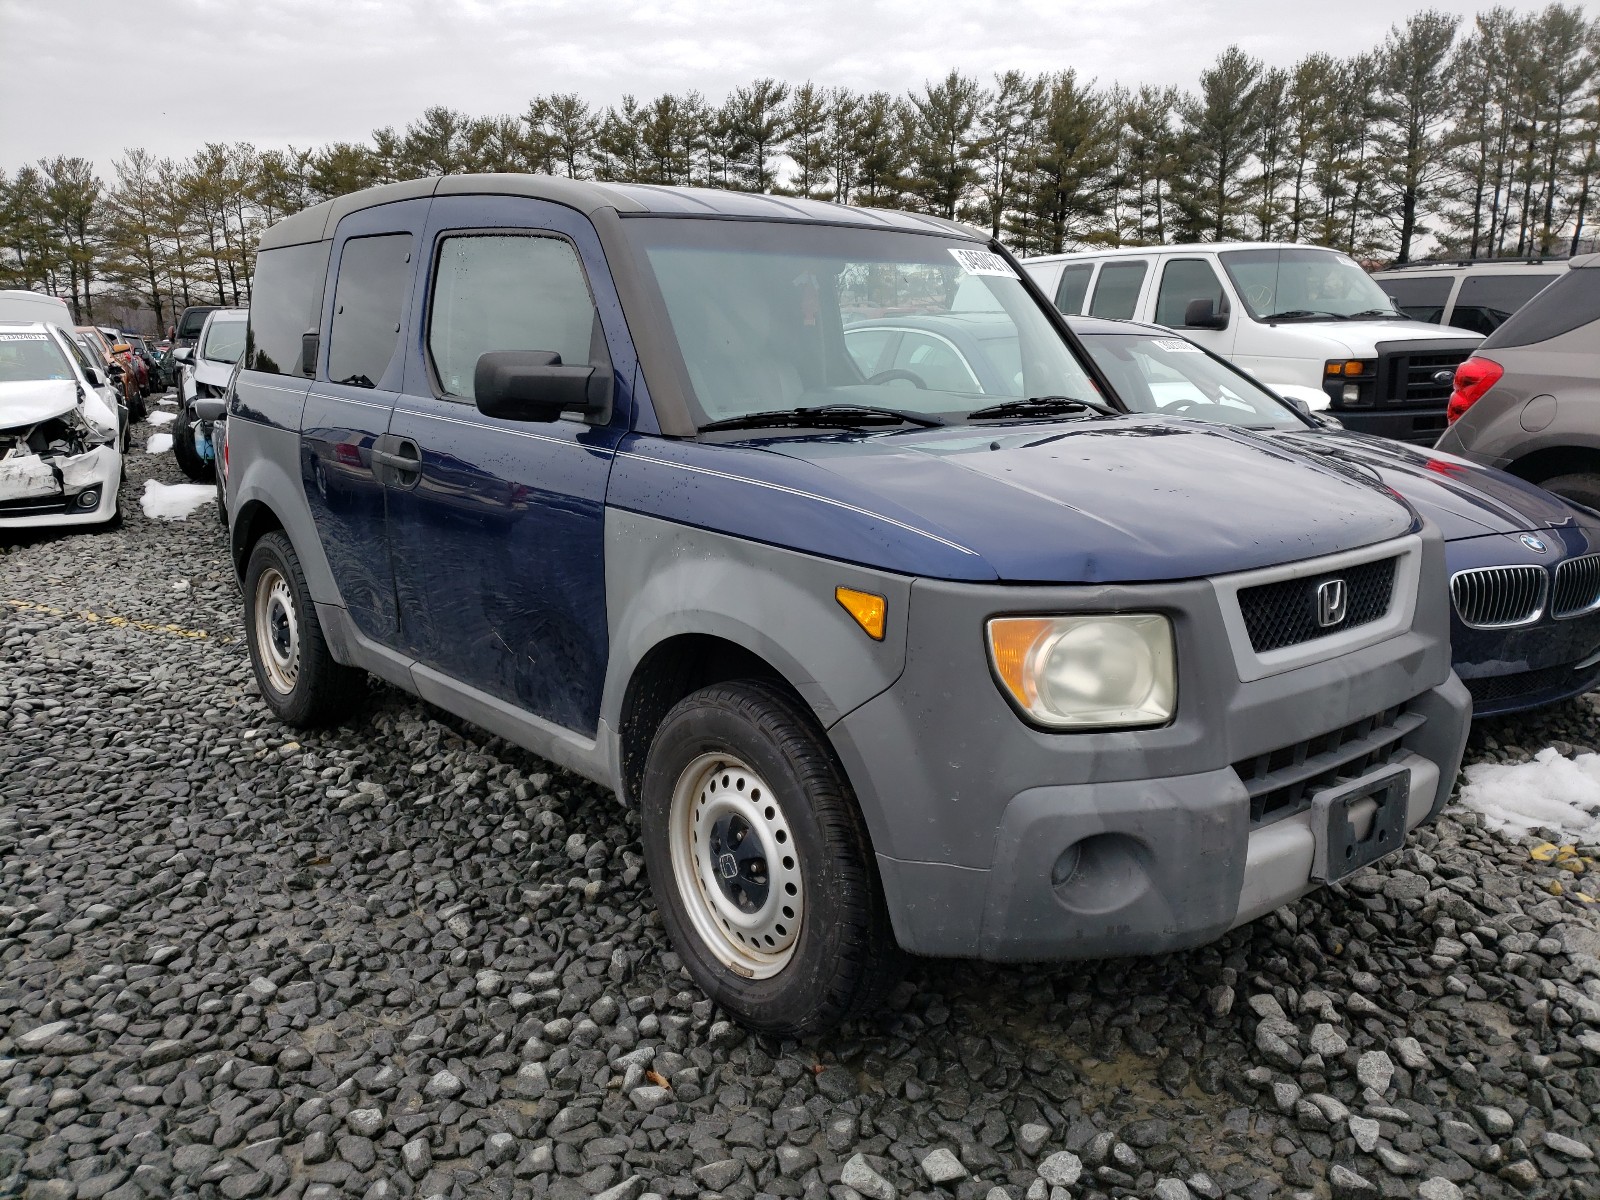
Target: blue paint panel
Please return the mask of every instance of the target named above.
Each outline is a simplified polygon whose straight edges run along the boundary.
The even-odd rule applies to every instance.
[[[599,428],[571,418],[549,423],[522,423],[487,417],[469,403],[436,395],[425,356],[429,297],[419,297],[410,321],[404,386],[390,424],[391,437],[416,443],[424,466],[414,483],[393,481],[387,489],[390,541],[400,614],[400,645],[426,664],[564,727],[592,735],[596,730],[608,651],[603,548],[605,493],[615,447],[631,419],[636,361],[597,238],[586,218],[562,206],[525,198],[463,196],[434,199],[423,256],[432,263],[438,239],[465,230],[538,228],[564,234],[577,246],[595,296],[617,381],[612,420]]]
[[[400,233],[411,234],[413,265],[418,259],[430,201],[418,199],[361,210],[343,219],[337,229],[324,293],[317,375],[306,398],[301,439],[301,469],[307,500],[340,592],[352,620],[365,636],[392,645],[398,636],[399,615],[387,541],[385,492],[371,455],[387,430],[396,392],[404,372],[403,333],[397,335],[397,348],[382,378],[371,388],[332,383],[328,378],[331,324],[336,310],[338,269],[347,242],[353,238]],[[398,308],[404,314],[410,306],[410,282]]]

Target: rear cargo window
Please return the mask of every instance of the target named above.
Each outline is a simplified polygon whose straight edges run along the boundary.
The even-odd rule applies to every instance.
[[[348,239],[342,249],[329,334],[328,379],[335,383],[375,389],[382,382],[397,348],[411,265],[412,233],[399,233]]]
[[[265,250],[258,255],[252,291],[244,366],[249,370],[276,375],[301,375],[302,335],[318,329],[325,277],[331,244],[325,241]]]
[[[1398,309],[1412,319],[1437,324],[1441,323],[1454,278],[1437,276],[1424,278],[1376,278],[1375,280]]]
[[[1451,326],[1475,331],[1486,335],[1493,332],[1539,292],[1558,277],[1555,272],[1541,274],[1491,275],[1470,276],[1463,281],[1449,321]]]
[[[1136,305],[1148,265],[1144,260],[1129,262],[1107,262],[1102,266],[1090,306],[1089,315],[1111,319],[1130,319],[1135,315]]]
[[[1068,265],[1064,270],[1055,293],[1055,303],[1058,310],[1067,315],[1081,315],[1093,270],[1093,264]]]
[[[1489,336],[1482,345],[1482,349],[1530,345],[1550,340],[1600,319],[1600,268],[1573,269],[1537,295]]]

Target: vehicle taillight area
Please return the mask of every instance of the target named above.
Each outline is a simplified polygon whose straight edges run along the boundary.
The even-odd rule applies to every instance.
[[[1456,368],[1451,396],[1448,403],[1447,418],[1449,423],[1454,423],[1504,375],[1502,366],[1492,360],[1474,355]]]

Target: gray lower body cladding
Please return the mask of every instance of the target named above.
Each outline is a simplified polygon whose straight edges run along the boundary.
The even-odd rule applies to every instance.
[[[905,672],[894,685],[844,717],[829,731],[872,827],[883,885],[901,945],[915,953],[1003,960],[1085,958],[1166,952],[1202,943],[1311,889],[1317,835],[1309,814],[1308,759],[1346,766],[1340,784],[1402,770],[1409,772],[1408,828],[1435,814],[1449,795],[1465,745],[1471,699],[1450,670],[1442,543],[1425,540],[1417,616],[1409,631],[1337,657],[1241,684],[1213,589],[1203,582],[1121,588],[991,587],[920,581],[913,585]],[[1062,734],[1032,729],[1014,713],[991,674],[981,630],[990,615],[1074,611],[1163,611],[1173,620],[1179,663],[1179,709],[1171,725],[1154,730]],[[1248,780],[1250,763],[1261,764],[1261,778]]]

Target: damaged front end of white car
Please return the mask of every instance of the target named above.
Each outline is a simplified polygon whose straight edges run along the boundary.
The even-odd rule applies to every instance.
[[[104,523],[117,517],[122,465],[118,416],[101,398],[70,379],[0,383],[0,529],[47,525]]]

